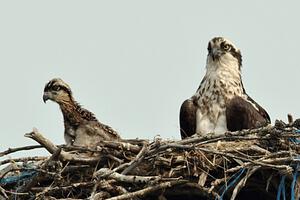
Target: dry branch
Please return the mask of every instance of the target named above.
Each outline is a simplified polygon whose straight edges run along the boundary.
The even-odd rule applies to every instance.
[[[110,198],[107,200],[120,200],[131,199],[137,197],[143,197],[150,193],[154,192],[168,188],[172,187],[173,186],[183,184],[187,182],[188,181],[171,181],[169,182],[165,182],[155,186],[150,186],[144,189],[143,189],[133,192],[125,194],[115,197]]]
[[[8,148],[6,151],[0,152],[0,157],[1,157],[5,155],[6,155],[20,151],[29,150],[40,148],[43,148],[43,146],[39,145],[30,145],[32,146],[27,146],[15,148]]]
[[[95,178],[102,179],[102,178],[113,179],[119,182],[133,183],[138,184],[145,184],[150,182],[162,180],[160,176],[138,176],[126,175],[120,174],[111,170],[107,168],[101,168],[101,169],[97,171],[94,175]]]
[[[126,199],[183,199],[190,197],[194,199],[213,199],[222,197],[224,199],[241,199],[248,188],[256,188],[267,199],[275,199],[282,175],[286,176],[286,185],[294,183],[296,193],[300,192],[298,180],[294,178],[300,164],[300,151],[298,139],[300,135],[293,125],[300,121],[290,119],[290,123],[276,122],[276,126],[269,126],[251,130],[246,130],[235,132],[229,132],[222,136],[210,134],[204,137],[196,135],[187,139],[176,141],[157,138],[153,141],[143,140],[100,141],[97,148],[90,148],[73,146],[55,145],[35,129],[30,133],[24,135],[40,143],[36,145],[9,149],[0,153],[0,157],[11,153],[39,148],[44,148],[52,155],[48,157],[36,157],[14,158],[0,161],[0,166],[9,163],[14,163],[0,171],[0,196],[11,198],[14,194],[26,199],[109,199],[113,200]],[[261,190],[268,187],[268,191]],[[287,192],[288,197],[293,194]]]
[[[64,151],[62,150],[51,142],[51,141],[46,138],[40,133],[39,133],[37,129],[33,129],[33,131],[29,133],[26,133],[25,136],[26,137],[30,138],[36,141],[46,149],[49,153],[53,154],[59,152],[60,152],[59,157],[61,160],[66,161],[70,161],[86,163],[92,163],[97,162],[99,161],[99,157],[94,157],[90,158],[79,155],[75,155]]]

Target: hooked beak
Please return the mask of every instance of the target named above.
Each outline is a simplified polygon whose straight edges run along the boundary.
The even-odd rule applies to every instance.
[[[213,48],[210,53],[213,60],[214,61],[220,58],[221,54],[222,54],[218,49],[214,48]]]
[[[45,104],[46,102],[46,101],[50,99],[49,94],[49,92],[44,92],[43,96],[43,100]]]

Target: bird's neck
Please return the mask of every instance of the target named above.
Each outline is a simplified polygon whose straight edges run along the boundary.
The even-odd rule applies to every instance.
[[[241,96],[243,95],[243,87],[241,78],[241,74],[239,68],[238,63],[224,62],[220,61],[208,62],[206,68],[207,68],[205,76],[203,79],[197,92],[198,95],[203,96],[211,96],[211,98],[215,98],[215,96],[218,96],[226,102],[229,99],[236,95]]]
[[[76,101],[72,99],[69,99],[65,101],[61,101],[59,104],[64,118],[64,121],[74,126],[79,125],[82,121],[86,120],[84,114],[84,112],[89,112],[84,110]],[[92,115],[91,113],[90,115]]]
[[[81,116],[79,114],[76,110],[76,106],[75,102],[71,101],[64,101],[59,104],[62,112],[65,124],[69,124],[73,126],[78,126],[82,120]]]
[[[220,58],[222,59],[216,61],[208,60],[206,66],[206,76],[208,77],[212,77],[216,76],[217,79],[224,79],[229,80],[227,79],[241,80],[241,73],[239,64],[236,60],[232,59],[224,59]]]

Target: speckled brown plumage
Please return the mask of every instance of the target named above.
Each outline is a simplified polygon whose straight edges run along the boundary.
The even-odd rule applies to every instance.
[[[58,103],[62,112],[63,116],[65,129],[64,133],[66,144],[71,145],[83,146],[87,146],[92,147],[97,145],[100,140],[115,140],[120,138],[117,132],[110,127],[100,122],[96,118],[93,113],[85,109],[78,103],[74,99],[70,88],[62,79],[55,78],[47,83],[44,89],[44,94],[43,99],[45,102],[49,99],[53,101]]]

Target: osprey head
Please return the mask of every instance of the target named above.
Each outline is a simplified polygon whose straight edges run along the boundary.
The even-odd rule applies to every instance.
[[[230,41],[229,40],[222,37],[216,37],[212,39],[211,39],[208,44],[208,53],[207,62],[219,62],[227,64],[225,63],[231,62],[229,63],[236,62],[238,65],[239,69],[239,71],[242,65],[242,58],[241,53],[239,49],[235,47],[235,45]]]
[[[46,103],[47,99],[48,101],[49,99],[58,103],[60,103],[64,101],[66,101],[72,98],[72,93],[70,88],[68,84],[65,83],[62,79],[58,78],[55,78],[51,80],[45,85],[43,97],[43,101]]]

